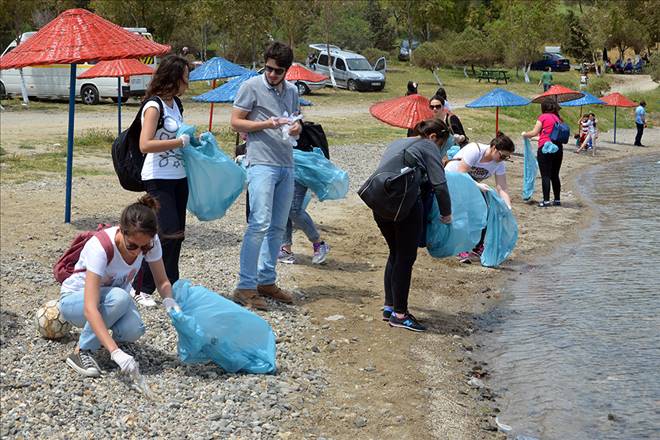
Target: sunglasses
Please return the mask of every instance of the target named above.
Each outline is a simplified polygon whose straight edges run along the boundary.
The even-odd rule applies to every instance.
[[[433,110],[437,110],[442,108],[444,106],[441,104],[439,105],[429,105],[430,109]]]
[[[509,154],[502,154],[498,149],[497,151],[501,159],[502,160],[504,161],[510,159],[511,155]]]
[[[265,65],[265,68],[266,72],[270,73],[274,73],[279,76],[280,76],[284,73],[286,69],[282,68],[278,68],[267,65]]]
[[[127,236],[125,232],[122,232],[123,237],[125,246],[128,251],[134,251],[138,249],[139,249],[145,254],[149,252],[149,251],[153,249],[154,245],[153,241],[152,240],[149,244],[142,246],[140,246],[128,240]]]

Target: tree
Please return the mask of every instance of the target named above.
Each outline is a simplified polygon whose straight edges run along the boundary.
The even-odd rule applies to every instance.
[[[577,59],[577,60],[582,61],[588,60],[592,57],[589,40],[578,18],[572,10],[569,10],[567,14],[564,17],[564,23],[563,28],[569,31],[562,34],[564,38],[562,42],[562,52]]]
[[[467,66],[471,66],[472,73],[475,74],[474,65],[488,66],[499,60],[501,52],[490,37],[483,31],[478,30],[468,26],[460,33],[452,33],[448,34],[441,40],[447,54],[448,61],[452,64]]]
[[[374,45],[374,37],[366,17],[367,2],[342,1],[338,0],[322,0],[318,2],[320,16],[309,26],[308,39],[314,41],[324,41],[345,48],[358,51]]]
[[[297,44],[304,41],[306,34],[311,23],[315,16],[315,12],[308,1],[304,0],[279,0],[276,7],[273,10],[274,15],[273,19],[274,23],[274,34],[294,49]]]
[[[364,19],[368,21],[370,29],[373,35],[373,46],[381,50],[388,51],[394,46],[394,39],[396,34],[395,27],[390,20],[390,15],[386,10],[382,8],[379,0],[368,0]]]
[[[449,59],[445,46],[439,40],[434,42],[424,42],[416,49],[413,64],[419,67],[426,68],[430,70],[436,79],[437,82],[441,85],[442,83],[437,74],[436,70],[443,65],[447,64]]]

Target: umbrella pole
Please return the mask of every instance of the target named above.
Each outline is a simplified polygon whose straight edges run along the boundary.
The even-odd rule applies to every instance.
[[[75,102],[76,72],[77,68],[76,64],[70,64],[70,83],[69,106],[68,137],[67,145],[66,180],[65,213],[65,223],[71,223],[71,203],[72,181],[73,148],[74,126]]]
[[[121,133],[121,112],[122,96],[121,81],[121,77],[118,77],[118,81],[117,79],[118,85],[118,137]]]
[[[580,113],[579,117],[580,119],[582,118],[583,110],[583,106],[580,106]]]
[[[617,108],[615,105],[614,110],[614,124],[613,143],[616,144],[616,130],[617,124],[616,120],[617,114]]]
[[[213,131],[212,130],[212,124],[214,107],[214,103],[211,103],[210,113],[209,120],[209,132]],[[216,85],[216,79],[214,79],[212,84],[212,88],[215,89]]]
[[[499,107],[496,107],[496,138],[499,131]]]

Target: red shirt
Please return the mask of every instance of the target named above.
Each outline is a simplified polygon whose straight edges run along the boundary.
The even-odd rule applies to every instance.
[[[542,148],[546,142],[551,142],[550,138],[554,125],[557,121],[561,121],[561,119],[553,113],[543,113],[538,117],[538,121],[543,125],[539,134],[538,148]]]

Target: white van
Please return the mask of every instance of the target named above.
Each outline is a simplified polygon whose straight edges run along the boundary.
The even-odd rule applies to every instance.
[[[25,67],[22,70],[28,96],[40,98],[69,98],[70,64],[54,64]],[[80,98],[84,104],[98,104],[101,98],[110,98],[116,102],[118,93],[117,84],[117,78],[95,78],[91,79],[76,80],[76,97]],[[0,70],[0,97],[9,96],[21,96],[21,79],[19,69]],[[130,77],[130,84],[122,80],[122,101],[127,100],[129,96],[143,96],[151,79],[151,75],[138,75]],[[151,34],[147,32],[146,28],[123,28],[129,31],[139,34],[153,41]],[[156,57],[147,57],[139,60],[155,69],[158,61]],[[77,65],[77,77],[95,64],[89,63]],[[26,32],[21,35],[21,44],[37,32]],[[17,46],[14,40],[4,51],[3,56]]]
[[[346,88],[352,91],[380,91],[384,89],[385,85],[386,61],[384,57],[379,58],[373,67],[364,56],[353,52],[341,50],[338,46],[330,45],[330,57],[328,56],[327,45],[323,44],[310,44],[309,47],[317,51],[316,59],[311,63],[310,67],[319,73],[330,76],[330,69],[332,69],[337,86],[342,88]]]

